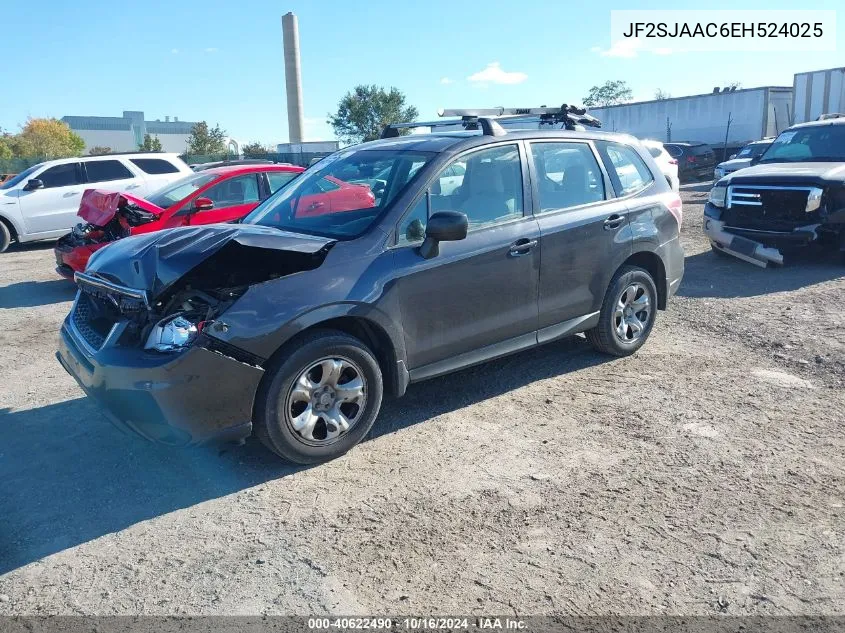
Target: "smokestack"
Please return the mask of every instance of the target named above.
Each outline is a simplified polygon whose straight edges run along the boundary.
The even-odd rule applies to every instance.
[[[303,105],[302,98],[298,23],[297,16],[290,12],[282,16],[283,45],[284,51],[286,92],[289,133],[289,143],[303,143]]]

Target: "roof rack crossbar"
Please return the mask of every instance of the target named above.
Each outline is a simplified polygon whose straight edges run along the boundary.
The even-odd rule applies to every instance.
[[[601,122],[587,113],[585,108],[563,103],[560,107],[514,108],[499,107],[495,108],[455,109],[442,109],[437,112],[440,117],[461,117],[459,121],[455,119],[423,122],[396,123],[385,126],[380,138],[394,138],[400,135],[399,130],[418,127],[428,127],[432,128],[462,124],[465,130],[475,130],[481,128],[483,135],[501,136],[507,133],[497,121],[524,120],[535,120],[542,125],[562,124],[565,129],[570,130],[583,129],[583,126],[601,128]]]

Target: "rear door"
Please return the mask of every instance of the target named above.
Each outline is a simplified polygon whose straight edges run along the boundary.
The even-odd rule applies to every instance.
[[[147,157],[129,158],[129,162],[143,173],[143,180],[139,181],[140,186],[131,193],[141,197],[145,197],[159,190],[169,183],[193,173],[187,166],[179,167],[167,157]]]
[[[544,342],[566,332],[574,320],[599,312],[611,275],[631,253],[631,234],[628,224],[628,209],[624,200],[619,200],[593,144],[585,140],[549,141],[530,141],[529,148],[535,216],[540,226],[539,341]],[[623,169],[622,174],[628,179],[628,169]]]
[[[82,170],[79,162],[70,162],[49,167],[42,171],[31,175],[29,179],[40,179],[44,184],[43,188],[31,191],[20,190],[19,203],[27,233],[32,234],[56,232],[69,230],[81,220],[76,216],[84,187]]]
[[[100,159],[81,162],[86,179],[87,188],[105,189],[130,193],[134,195],[139,195],[138,190],[142,188],[144,183],[143,177],[138,173],[131,171],[129,167],[119,160],[115,159]]]

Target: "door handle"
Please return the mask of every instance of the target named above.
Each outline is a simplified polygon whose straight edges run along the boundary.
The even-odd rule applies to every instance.
[[[511,245],[508,252],[509,256],[514,257],[518,257],[529,253],[532,248],[537,245],[538,241],[534,239],[521,238],[523,239],[518,240]]]
[[[133,185],[129,185],[125,188],[128,190],[132,189],[136,189],[140,187],[140,185],[138,184],[131,184]]]
[[[613,214],[604,221],[603,225],[605,230],[610,230],[619,228],[623,224],[626,219],[622,216],[617,214]]]
[[[65,198],[74,196],[79,194],[79,191],[75,191],[71,192],[67,192],[62,196],[65,197]]]

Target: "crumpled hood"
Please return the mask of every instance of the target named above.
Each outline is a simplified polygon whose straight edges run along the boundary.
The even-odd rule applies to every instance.
[[[776,184],[801,183],[816,183],[820,184],[841,183],[845,180],[845,164],[838,162],[784,162],[780,163],[757,164],[729,176],[728,184],[735,183],[757,183],[761,184],[776,181]]]
[[[100,227],[106,226],[114,217],[121,205],[131,204],[151,213],[159,215],[165,210],[141,198],[135,197],[130,194],[97,189],[87,189],[83,193],[77,215],[85,221],[95,226]]]
[[[194,227],[183,227],[129,237],[115,242],[95,253],[89,261],[85,273],[134,289],[146,290],[150,301],[164,293],[171,285],[226,248],[240,247],[277,252],[287,268],[295,267],[283,255],[300,255],[303,262],[300,269],[304,270],[316,267],[321,261],[313,264],[307,256],[327,253],[336,240],[285,232],[276,229],[254,225],[217,224]],[[251,252],[234,253],[239,263],[248,263]]]

